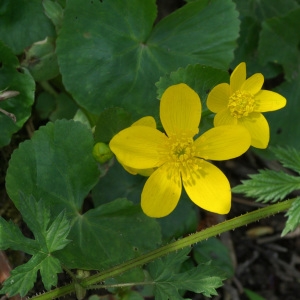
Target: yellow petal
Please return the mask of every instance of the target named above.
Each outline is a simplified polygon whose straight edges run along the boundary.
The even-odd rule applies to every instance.
[[[246,128],[249,132],[251,136],[251,145],[256,148],[265,149],[268,145],[270,137],[269,126],[267,121],[264,116],[260,113],[251,113],[248,117],[242,118],[239,119],[239,124],[240,124]]]
[[[261,90],[255,97],[255,99],[257,106],[256,111],[260,112],[264,112],[277,110],[283,108],[286,104],[286,99],[281,95],[275,92],[265,90]]]
[[[156,124],[155,119],[151,116],[145,116],[147,117],[143,117],[138,120],[131,125],[132,126],[147,126],[149,127],[156,128]]]
[[[238,125],[226,125],[215,127],[207,131],[202,135],[195,141],[196,151],[196,156],[206,159],[217,160],[225,160],[234,158],[239,156],[246,152],[250,146],[251,142],[251,138],[246,128]]]
[[[200,99],[197,93],[185,84],[181,83],[176,85],[171,86],[163,93],[160,104],[160,116],[162,124],[168,136],[182,134],[180,133],[185,133],[192,137],[193,136],[198,133],[198,127],[200,122],[201,112],[201,104]]]
[[[243,62],[242,62],[235,68],[230,77],[230,84],[231,94],[240,89],[241,89],[242,84],[245,82],[246,78],[246,64]]]
[[[254,95],[260,91],[264,82],[264,78],[262,74],[260,73],[256,73],[250,77],[242,84],[241,89],[241,90],[245,90],[249,92]]]
[[[158,218],[166,216],[170,214],[174,210],[177,205],[180,198],[182,187],[179,171],[178,169],[167,166],[170,164],[166,164],[156,170],[147,180],[142,192],[141,199],[141,205],[144,212],[147,216]],[[172,178],[168,175],[170,171],[174,172]]]
[[[214,126],[229,125],[236,125],[237,123],[237,119],[233,117],[232,116],[229,110],[227,108],[217,113],[214,118]]]
[[[228,104],[228,102],[230,95],[230,88],[229,84],[225,83],[221,83],[213,88],[210,92],[207,99],[207,105],[208,109],[215,113],[216,113],[226,108]]]
[[[230,186],[228,181],[225,175],[216,167],[213,164],[203,161],[202,165],[203,169],[198,172],[199,176],[197,181],[193,184],[189,184],[183,180],[184,187],[188,195],[193,202],[200,207],[211,212],[222,214],[226,214],[229,212],[231,205],[231,195]]]
[[[135,169],[127,166],[121,163],[124,169],[129,173],[133,175],[137,175],[138,174],[142,176],[149,177],[155,170],[154,168],[146,169]]]
[[[113,137],[109,145],[112,152],[116,155],[118,159],[123,165],[136,169],[146,169],[160,166],[163,163],[162,158],[161,151],[166,143],[167,143],[168,139],[164,134],[157,130],[150,127],[142,126],[132,126],[128,128],[123,130]]]

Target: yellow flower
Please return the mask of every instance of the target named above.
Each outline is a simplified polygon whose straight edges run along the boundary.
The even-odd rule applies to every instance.
[[[207,100],[207,106],[212,112],[216,113],[214,120],[214,126],[227,125],[240,125],[245,127],[249,132],[252,139],[250,144],[254,147],[263,149],[267,147],[270,137],[269,126],[267,121],[261,112],[264,112],[278,110],[286,105],[286,99],[278,93],[261,89],[264,82],[263,74],[257,73],[246,79],[246,64],[243,62],[238,65],[232,73],[230,77],[230,84],[222,83],[214,87],[209,94]]]
[[[250,146],[251,138],[247,130],[241,126],[223,126],[211,129],[206,132],[195,140],[192,138],[197,134],[201,116],[201,103],[198,95],[185,84],[178,84],[168,88],[162,96],[160,104],[160,118],[166,134],[159,131],[153,127],[138,125],[127,128],[116,134],[110,142],[110,147],[122,164],[135,169],[142,169],[157,168],[147,180],[143,189],[141,197],[141,205],[144,212],[151,217],[163,217],[169,214],[175,209],[181,195],[182,183],[191,200],[197,205],[207,210],[221,214],[225,214],[229,212],[231,204],[231,195],[229,182],[224,174],[216,167],[207,161],[208,159],[223,160],[234,158],[244,153]]]

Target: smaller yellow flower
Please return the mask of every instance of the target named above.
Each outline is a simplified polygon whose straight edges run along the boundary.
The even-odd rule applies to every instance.
[[[251,138],[247,130],[241,126],[222,126],[210,129],[195,140],[194,136],[199,133],[199,125],[201,117],[201,103],[198,94],[185,84],[178,84],[168,88],[162,96],[160,104],[160,118],[166,134],[158,131],[155,127],[141,121],[115,135],[110,142],[109,146],[123,166],[134,173],[144,169],[153,169],[154,171],[147,180],[143,189],[141,197],[141,205],[143,210],[148,216],[157,218],[166,216],[174,210],[180,198],[183,185],[191,200],[197,205],[207,210],[221,214],[228,214],[231,204],[231,195],[229,182],[224,174],[207,160],[224,160],[236,157],[244,153],[250,146]]]
[[[227,125],[240,125],[245,127],[249,132],[251,136],[251,145],[254,147],[263,149],[267,147],[269,142],[270,137],[269,126],[267,121],[261,112],[273,111],[282,108],[286,105],[286,99],[278,93],[261,89],[264,82],[263,74],[257,73],[246,79],[246,65],[243,61],[235,68],[230,77],[230,84],[222,83],[214,87],[209,94],[207,100],[207,105],[208,109],[215,113],[214,126]]]

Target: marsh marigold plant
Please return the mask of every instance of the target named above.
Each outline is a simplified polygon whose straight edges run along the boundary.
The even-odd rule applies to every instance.
[[[155,169],[146,182],[141,195],[141,205],[144,212],[151,217],[163,217],[171,213],[175,208],[179,200],[183,185],[190,199],[198,206],[209,211],[224,214],[229,212],[231,205],[231,195],[229,182],[224,174],[208,160],[226,160],[242,155],[250,146],[251,138],[247,130],[241,126],[222,126],[210,129],[195,140],[192,140],[199,131],[199,126],[201,115],[201,103],[198,94],[185,84],[178,84],[168,88],[162,96],[160,104],[160,117],[165,133],[161,132],[152,126],[136,124],[123,130],[113,137],[110,143],[110,147],[121,164],[127,167],[135,169]]]
[[[274,111],[286,106],[286,99],[278,93],[262,89],[264,78],[262,74],[257,73],[246,79],[246,65],[243,61],[235,68],[230,77],[230,84],[226,83],[222,83],[214,87],[209,94],[207,100],[207,105],[208,109],[215,113],[214,126],[227,125],[237,125],[244,126],[249,132],[251,136],[251,145],[254,147],[263,149],[267,147],[270,139],[270,132],[268,122],[262,114],[262,112]]]

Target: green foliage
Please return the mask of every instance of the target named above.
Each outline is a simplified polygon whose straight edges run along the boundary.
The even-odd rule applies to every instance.
[[[288,218],[284,229],[282,233],[282,237],[283,236],[290,232],[295,230],[300,224],[300,198],[297,198],[293,203],[291,207],[287,212],[286,215]]]
[[[255,174],[249,175],[250,179],[248,180],[242,180],[242,185],[237,186],[232,189],[233,192],[238,193],[243,193],[247,195],[245,196],[256,198],[257,201],[266,202],[274,202],[279,200],[283,200],[288,194],[295,190],[300,189],[300,177],[292,176],[282,171],[260,170],[259,174]]]
[[[251,290],[244,288],[244,291],[247,296],[249,299],[250,300],[267,300],[256,293]]]
[[[60,261],[56,256],[56,252],[64,248],[70,241],[66,238],[70,229],[70,223],[63,211],[55,217],[51,217],[49,203],[43,200],[37,201],[32,197],[26,197],[20,196],[20,204],[19,208],[25,222],[33,233],[35,241],[24,237],[18,228],[14,224],[6,222],[3,218],[0,218],[0,249],[5,249],[10,248],[16,250],[21,250],[33,256],[28,262],[14,269],[11,273],[9,280],[5,281],[4,285],[0,292],[7,293],[11,295],[19,294],[24,297],[33,286],[37,276],[37,272],[40,271],[43,283],[46,289],[50,290],[52,286],[57,286],[57,273],[62,272]]]
[[[31,109],[34,99],[35,82],[34,81],[26,69],[22,69],[18,70],[19,64],[16,56],[12,52],[4,43],[0,41],[0,91],[8,90],[18,92],[19,94],[12,98],[10,98],[0,102],[0,108],[14,115],[17,121],[15,122],[7,116],[0,112],[0,126],[1,130],[0,141],[0,148],[10,143],[11,135],[20,129],[31,115]]]
[[[0,40],[1,40],[12,49],[15,54],[19,54],[27,47],[38,41],[42,40],[48,36],[54,36],[55,32],[52,24],[44,13],[43,7],[41,1],[35,0],[28,1],[24,0],[16,1],[18,0],[2,0],[0,6]],[[29,28],[35,29],[28,31]]]
[[[19,209],[19,190],[26,195],[32,195],[37,199],[43,198],[49,202],[53,213],[57,214],[66,208],[66,213],[70,216],[77,216],[81,210],[84,198],[96,183],[98,179],[99,173],[96,162],[92,156],[93,140],[91,131],[84,125],[78,122],[62,120],[53,123],[49,123],[41,128],[34,134],[33,138],[22,143],[12,156],[6,178],[6,186],[8,194]]]
[[[156,114],[157,101],[155,100],[156,90],[154,84],[160,76],[186,65],[194,63],[199,63],[221,68],[227,68],[233,57],[233,51],[238,33],[239,22],[232,2],[228,0],[198,1],[184,6],[162,20],[153,27],[153,23],[156,17],[156,10],[155,1],[125,1],[121,0],[111,1],[89,1],[82,5],[82,0],[68,2],[64,15],[63,25],[58,37],[57,46],[57,52],[60,68],[66,88],[70,91],[78,103],[88,111],[99,113],[112,105],[123,107],[132,112],[136,116]]]
[[[170,254],[166,257],[153,261],[155,262],[150,263],[148,269],[154,284],[154,293],[155,299],[185,299],[179,294],[178,290],[186,290],[193,291],[197,293],[202,293],[206,296],[217,295],[216,288],[222,286],[222,282],[225,278],[223,273],[213,267],[208,263],[200,265],[185,272],[180,272],[180,265],[188,259],[189,247],[175,253]]]
[[[288,80],[294,79],[299,74],[299,69],[295,72],[295,64],[299,68],[300,62],[300,57],[298,49],[298,45],[300,41],[300,35],[297,29],[300,25],[300,8],[292,11],[282,17],[274,18],[266,20],[262,25],[261,37],[261,41],[258,48],[258,52],[261,62],[265,63],[269,61],[281,64],[283,67],[286,78]]]
[[[234,274],[233,263],[230,256],[229,249],[225,247],[225,246],[221,241],[216,238],[211,238],[194,246],[193,251],[193,257],[198,264],[202,264],[211,261],[210,264],[213,267],[223,272],[226,276],[226,278],[231,278]]]
[[[296,114],[298,107],[300,93],[300,89],[299,84],[300,74],[298,73],[297,77],[293,80],[289,82],[285,82],[274,90],[275,91],[280,93],[288,99],[286,108],[282,110],[282,113],[279,117],[278,112],[274,112],[274,114],[266,114],[267,120],[274,126],[271,126],[271,141],[273,146],[277,145],[283,147],[288,146],[296,148],[298,151],[300,148],[299,139],[294,137],[300,133],[299,128],[300,128],[297,123],[299,119]],[[293,132],[293,134],[289,133]]]
[[[185,83],[198,93],[201,99],[202,105],[205,105],[206,99],[209,92],[213,87],[220,83],[226,82],[229,83],[229,75],[227,71],[222,70],[211,67],[198,64],[193,65],[189,65],[185,68],[180,68],[176,71],[174,71],[160,78],[159,82],[155,83],[158,89],[158,98],[160,99],[163,93],[169,86],[180,83]]]
[[[25,51],[25,58],[22,62],[22,66],[28,69],[35,80],[36,81],[42,81],[51,79],[55,77],[59,74],[59,69],[55,52],[55,39],[47,37],[45,40],[34,43],[29,49]]]
[[[83,213],[82,206],[85,197],[98,180],[99,174],[96,162],[92,155],[93,143],[92,134],[88,127],[78,122],[62,120],[54,123],[49,123],[38,130],[30,141],[25,141],[13,154],[7,174],[6,184],[8,193],[18,209],[21,205],[18,194],[18,190],[27,195],[33,195],[37,198],[43,198],[51,207],[51,213],[58,214],[64,209],[72,225],[69,237],[72,241],[59,255],[63,263],[69,268],[95,269],[100,270],[132,257],[147,250],[152,249],[160,243],[160,230],[156,221],[145,216],[139,207],[124,199],[119,199]],[[147,240],[142,239],[143,234],[147,234]],[[27,173],[26,179],[23,171]],[[121,246],[122,252],[118,251]],[[21,167],[23,173],[19,172]],[[114,226],[110,226],[113,221]],[[89,249],[88,254],[85,249]]]
[[[257,198],[256,201],[269,202],[274,202],[280,200],[282,200],[292,192],[300,189],[300,177],[287,174],[286,172],[269,170],[259,170],[259,174],[249,175],[250,179],[246,180],[242,180],[242,184],[237,186],[231,190],[235,193],[243,193],[250,197]],[[276,148],[272,148],[272,151],[283,166],[292,170],[299,174],[300,166],[300,151],[290,147],[285,148],[280,147]],[[285,235],[289,232],[294,230],[300,223],[299,213],[300,211],[300,201],[298,197],[296,199],[286,214],[288,218],[286,225],[281,235]]]
[[[300,174],[300,151],[296,150],[295,148],[289,147],[274,147],[270,150],[275,154],[276,157],[281,163],[285,168],[290,168],[288,169],[293,170],[299,174]]]
[[[297,40],[299,44],[300,35],[294,26],[298,22],[297,18],[299,5],[296,1],[292,0],[287,1],[283,0],[276,1],[276,5],[274,5],[274,1],[270,0],[258,1],[259,0],[243,1],[234,0],[240,13],[241,25],[241,33],[237,42],[238,46],[235,52],[235,58],[232,63],[232,67],[236,66],[241,61],[247,61],[247,67],[250,74],[258,72],[263,73],[265,77],[270,78],[277,76],[281,72],[283,67],[286,78],[289,80],[296,77],[299,72],[299,58],[297,52]],[[290,63],[293,59],[293,64]]]
[[[117,133],[125,128],[130,126],[133,122],[131,116],[127,111],[122,108],[115,107],[104,110],[99,116],[96,125],[94,136],[96,142],[104,142],[108,143],[112,138]]]
[[[156,0],[107,0],[101,1],[67,0],[1,0],[0,8],[0,147],[13,143],[4,149],[2,153],[12,152],[8,170],[1,169],[1,178],[5,178],[6,191],[32,233],[33,238],[24,235],[14,223],[0,218],[0,250],[11,249],[24,252],[31,257],[28,262],[15,268],[3,285],[1,293],[26,295],[32,288],[39,273],[46,290],[57,285],[57,274],[62,272],[61,264],[69,268],[99,271],[87,281],[83,279],[55,291],[51,296],[37,299],[48,299],[74,292],[74,287],[87,282],[91,285],[101,282],[112,285],[109,291],[124,299],[140,299],[154,294],[156,299],[181,299],[186,291],[201,293],[209,297],[216,294],[224,279],[234,275],[228,251],[217,239],[209,239],[193,247],[192,258],[188,256],[191,244],[197,243],[196,234],[187,236],[198,228],[199,212],[184,192],[173,214],[157,220],[145,216],[140,207],[141,192],[147,178],[127,173],[107,149],[104,163],[103,149],[97,148],[94,153],[101,165],[93,158],[93,147],[98,142],[108,144],[114,135],[144,115],[154,115],[159,127],[159,99],[166,88],[177,83],[186,83],[199,94],[202,104],[202,115],[200,128],[202,132],[213,127],[212,114],[206,107],[206,99],[209,92],[216,84],[229,81],[228,67],[232,69],[242,61],[246,61],[248,75],[258,72],[266,77],[266,89],[272,89],[287,98],[287,106],[278,112],[266,113],[271,135],[270,144],[278,147],[258,153],[266,157],[275,157],[295,174],[263,170],[233,189],[265,203],[285,199],[292,192],[300,188],[299,99],[300,95],[299,82],[300,2],[292,0],[253,0],[249,1],[227,0],[191,0],[164,17],[157,9]],[[297,197],[286,214],[288,218],[282,236],[299,227],[300,201]],[[177,242],[169,242],[182,236],[191,237],[178,249],[185,248],[171,254]],[[121,283],[144,286],[141,291],[119,288]],[[245,216],[243,225],[255,219],[250,214]],[[241,219],[235,218],[231,229],[240,226]],[[226,230],[210,228],[210,236]],[[1,155],[1,166],[6,164]]]

